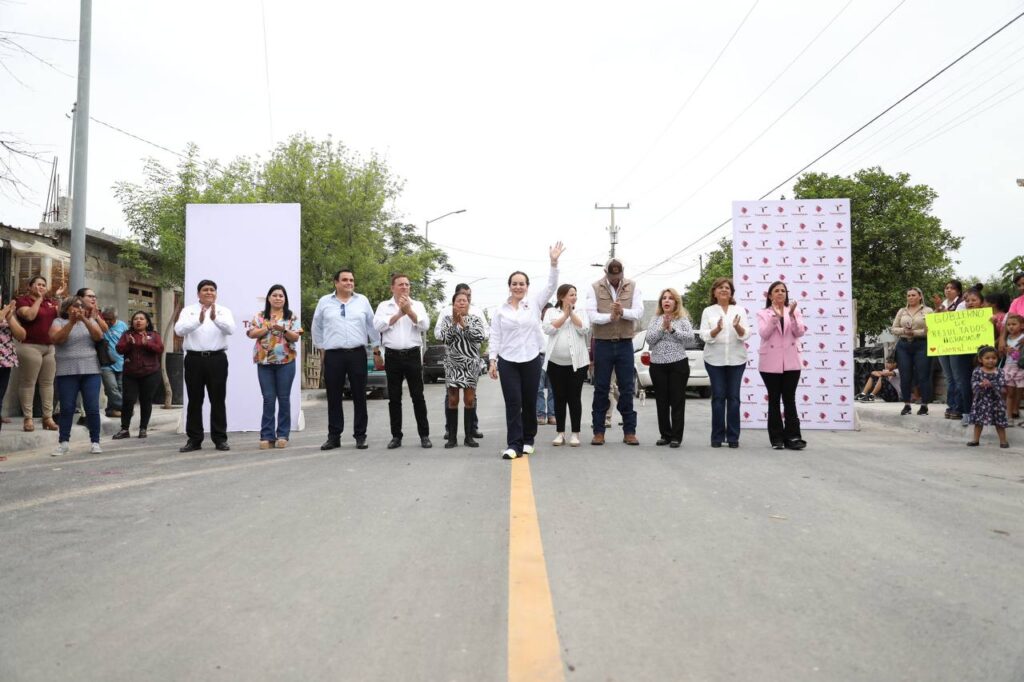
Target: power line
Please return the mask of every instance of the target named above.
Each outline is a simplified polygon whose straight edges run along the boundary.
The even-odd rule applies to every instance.
[[[267,107],[271,147],[273,147],[274,139],[271,91],[270,86],[269,63],[267,40],[265,3],[261,0],[260,4],[261,6],[264,54],[265,62],[265,74],[267,101]]]
[[[183,159],[189,159],[186,155],[141,137],[112,124],[100,120],[90,116],[90,120],[115,131],[144,143],[167,152]]]
[[[774,86],[840,17],[855,0],[848,0],[844,6],[836,13],[800,51],[739,113],[697,152],[691,156],[681,165],[670,173],[666,179],[646,191],[641,192],[639,196],[643,197],[655,190],[660,188],[705,152],[727,132]]]
[[[879,28],[907,1],[901,1],[873,27],[821,76],[764,129],[749,142],[724,165],[689,195],[654,224],[659,224],[672,215],[718,177],[763,137],[837,68]]]
[[[14,35],[49,40],[73,43],[78,43],[77,39],[70,39],[66,38],[42,35],[31,33],[14,31],[4,30],[0,30],[0,34]]]
[[[758,4],[760,0],[755,0],[734,31],[711,64],[665,127],[631,168],[605,195],[611,195],[642,165],[675,123],[678,118],[685,110],[697,92],[713,70],[746,22]]]
[[[916,93],[985,44],[1024,17],[1023,11],[983,39],[888,107],[797,171],[761,195],[760,200],[772,194],[865,129],[897,106]],[[645,270],[635,275],[638,277],[680,255],[692,246],[730,223],[733,219],[729,218],[713,228],[696,240]],[[1009,96],[1016,95],[1018,91]]]

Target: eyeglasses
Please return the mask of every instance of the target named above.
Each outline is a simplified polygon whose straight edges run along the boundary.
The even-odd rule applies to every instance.
[[[346,304],[342,303],[340,304],[341,316],[342,318],[346,317]]]

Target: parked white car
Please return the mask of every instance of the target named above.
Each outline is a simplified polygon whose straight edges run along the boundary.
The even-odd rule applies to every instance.
[[[638,398],[641,390],[646,391],[648,395],[653,395],[653,385],[649,374],[650,358],[650,351],[646,341],[646,331],[636,333],[633,339],[635,378],[634,376],[635,393]],[[687,354],[689,358],[690,376],[687,385],[688,389],[694,389],[701,398],[710,398],[710,382],[703,359],[703,341],[697,336],[693,343],[687,347]]]

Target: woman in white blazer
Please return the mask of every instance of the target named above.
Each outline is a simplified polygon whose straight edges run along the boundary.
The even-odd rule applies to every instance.
[[[582,407],[581,395],[589,364],[589,320],[583,308],[576,308],[577,290],[573,284],[561,284],[556,293],[557,304],[546,311],[541,328],[547,336],[546,353],[547,364],[546,369],[554,394],[557,435],[552,444],[557,447],[567,443],[573,447],[578,447],[581,427]],[[571,424],[571,436],[566,428],[566,410],[567,406]]]
[[[720,277],[712,283],[710,305],[703,310],[700,325],[700,335],[704,342],[704,361],[711,384],[712,398],[712,422],[711,445],[718,449],[725,440],[732,449],[739,446],[740,424],[740,388],[747,362],[747,353],[745,343],[751,333],[748,312],[734,301],[734,287],[730,278]]]

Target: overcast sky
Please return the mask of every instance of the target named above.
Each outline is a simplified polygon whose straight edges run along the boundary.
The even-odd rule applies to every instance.
[[[175,151],[194,141],[206,158],[261,154],[294,132],[333,137],[360,153],[378,152],[406,185],[395,211],[416,225],[455,209],[467,210],[430,225],[430,238],[447,248],[457,271],[448,281],[474,281],[475,300],[487,306],[505,298],[507,273],[520,267],[543,282],[547,245],[559,237],[567,244],[562,280],[583,284],[595,279],[608,252],[608,212],[594,210],[595,203],[632,206],[615,214],[621,229],[618,253],[649,299],[665,286],[681,288],[697,277],[697,259],[732,228],[696,240],[730,216],[732,200],[758,198],[1023,10],[1021,0],[885,0],[690,2],[522,2],[501,6],[478,2],[313,2],[309,0],[182,0],[172,3],[109,0],[93,4],[92,116]],[[1014,181],[1024,175],[1024,18],[812,168],[842,175],[873,164],[933,187],[940,194],[934,209],[947,228],[965,237],[958,272],[985,276],[1024,250],[1024,191]],[[57,156],[60,175],[66,178],[78,45],[7,33],[45,62],[5,51],[0,75],[0,130],[13,132],[48,157]],[[116,180],[138,180],[147,155],[173,166],[173,155],[93,122],[90,131],[88,227],[124,234],[123,216],[110,188]],[[78,36],[78,2],[69,0],[0,0],[0,30],[74,39]],[[33,229],[43,211],[49,166],[23,165],[27,201],[0,195],[0,222]],[[791,196],[791,183],[769,197]]]

